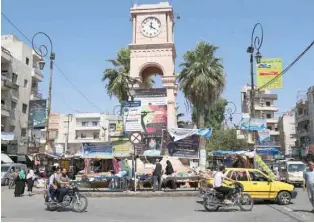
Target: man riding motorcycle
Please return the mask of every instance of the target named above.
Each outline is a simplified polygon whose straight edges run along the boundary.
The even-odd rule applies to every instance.
[[[224,194],[224,201],[226,204],[230,204],[231,203],[230,198],[232,194],[233,188],[229,188],[229,187],[222,186],[224,178],[225,179],[227,179],[231,181],[231,182],[235,182],[231,179],[227,178],[225,174],[224,175],[225,169],[225,167],[224,166],[220,166],[218,171],[215,173],[214,178],[214,189],[219,192],[223,194]]]
[[[49,179],[49,182],[47,190],[49,199],[49,202],[54,202],[58,191],[58,184],[60,184],[61,180],[60,182],[61,174],[60,169],[58,166],[55,170],[55,173],[52,174]]]
[[[64,200],[63,199],[67,192],[70,181],[70,180],[67,175],[67,171],[66,168],[63,168],[61,174],[60,181],[58,189],[59,197],[58,195],[58,200],[60,203]]]

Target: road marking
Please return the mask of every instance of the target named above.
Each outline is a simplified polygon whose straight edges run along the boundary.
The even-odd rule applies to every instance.
[[[290,208],[286,207],[284,207],[284,209],[290,212],[292,212],[294,211]]]

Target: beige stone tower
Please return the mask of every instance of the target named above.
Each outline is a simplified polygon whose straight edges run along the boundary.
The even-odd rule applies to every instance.
[[[162,79],[163,87],[167,89],[168,123],[168,127],[177,127],[176,118],[176,104],[177,86],[175,78],[175,63],[176,53],[174,41],[174,23],[173,10],[168,2],[163,2],[158,4],[140,5],[134,5],[131,11],[133,30],[133,35],[132,42],[129,46],[131,53],[130,76],[142,82],[151,75],[161,75]],[[136,87],[145,87],[144,85]]]

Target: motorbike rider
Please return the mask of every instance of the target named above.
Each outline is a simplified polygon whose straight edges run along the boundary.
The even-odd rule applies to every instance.
[[[60,182],[58,190],[59,196],[58,195],[58,200],[60,203],[64,200],[63,199],[67,192],[70,181],[67,175],[67,171],[66,168],[63,168],[61,172]]]
[[[214,178],[214,189],[219,192],[223,194],[224,194],[224,201],[226,204],[230,204],[232,202],[228,199],[230,199],[233,189],[228,187],[222,186],[223,180],[226,179],[230,180],[230,181],[234,182],[234,181],[226,177],[225,173],[224,175],[225,168],[224,166],[220,166],[217,172],[215,173]]]
[[[49,202],[51,202],[55,200],[58,190],[58,184],[60,184],[61,180],[60,182],[61,174],[60,169],[58,166],[55,170],[55,173],[52,174],[49,179],[49,183],[47,191],[48,192]]]

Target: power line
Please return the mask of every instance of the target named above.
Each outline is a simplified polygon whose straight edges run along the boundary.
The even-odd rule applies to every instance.
[[[61,69],[55,62],[54,65],[59,72],[74,88],[80,95],[84,98],[95,108],[101,112],[101,109],[93,102],[84,95],[74,84],[65,74]],[[17,26],[3,13],[0,14],[17,30],[26,40],[28,40],[32,45],[32,42]],[[34,47],[38,48],[37,46]]]

